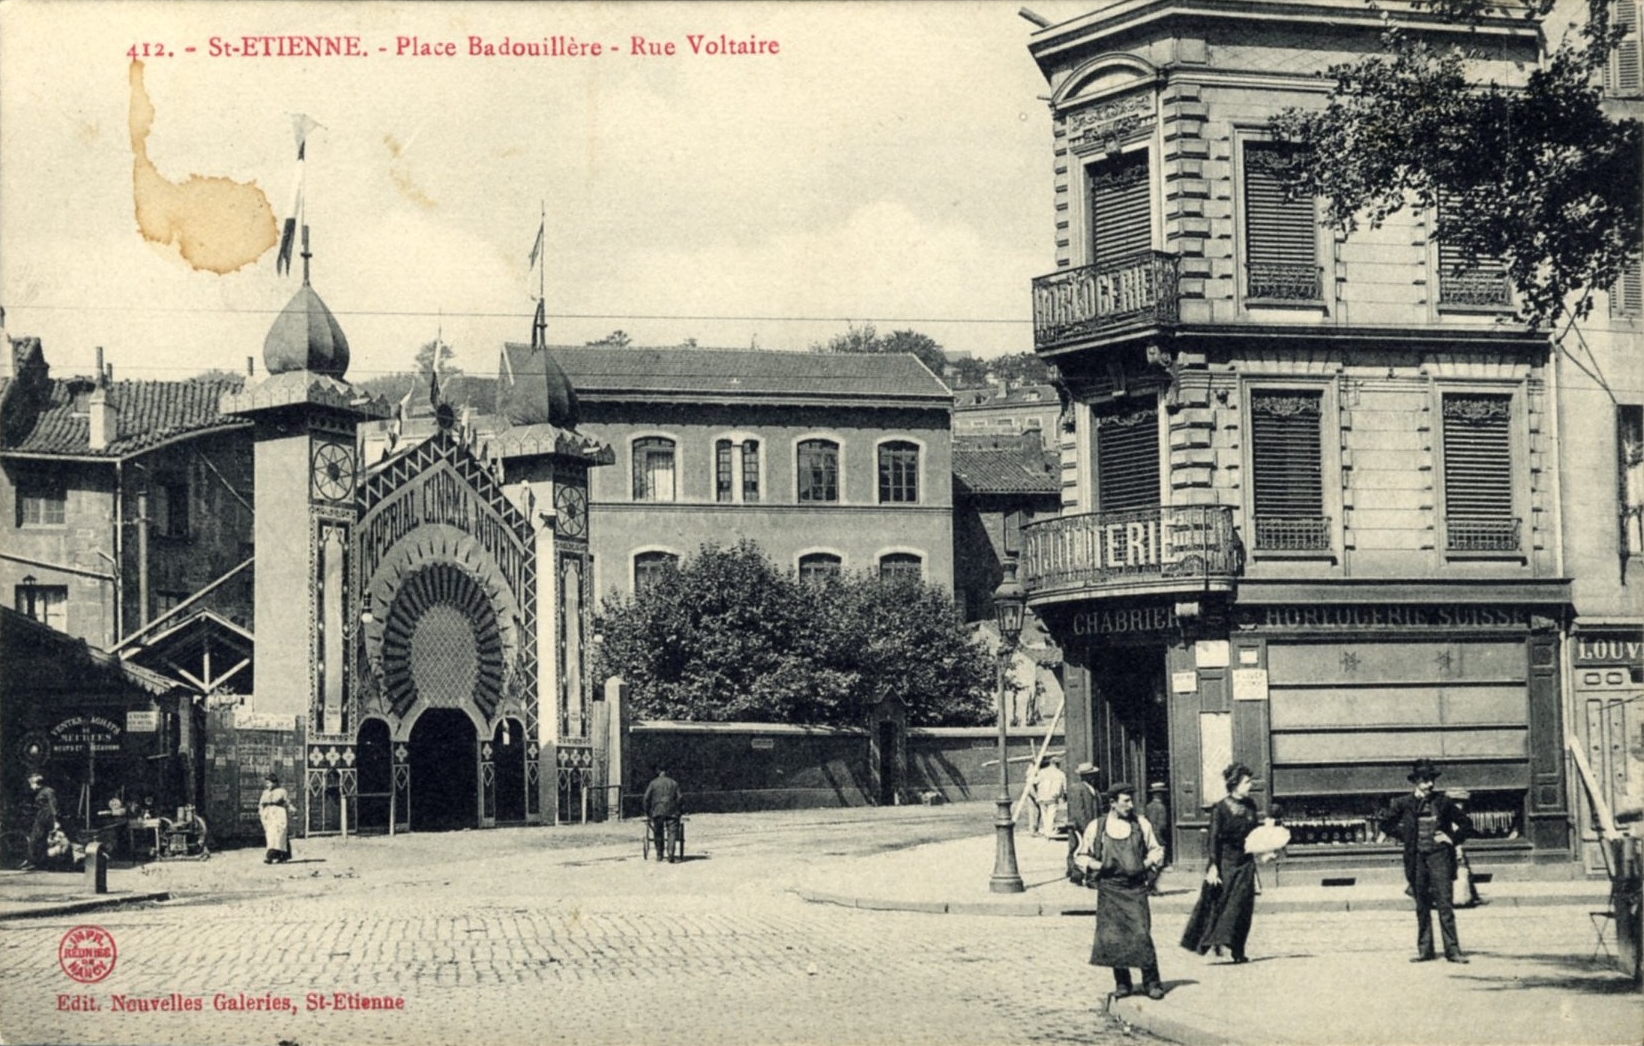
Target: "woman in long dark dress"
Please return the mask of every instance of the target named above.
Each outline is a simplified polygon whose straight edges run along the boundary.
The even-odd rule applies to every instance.
[[[1202,955],[1214,949],[1228,948],[1234,963],[1247,963],[1246,944],[1252,923],[1255,891],[1256,858],[1245,851],[1245,840],[1260,822],[1254,802],[1248,797],[1254,777],[1248,765],[1234,762],[1223,772],[1228,795],[1212,808],[1209,829],[1209,861],[1199,899],[1184,931],[1181,945]]]

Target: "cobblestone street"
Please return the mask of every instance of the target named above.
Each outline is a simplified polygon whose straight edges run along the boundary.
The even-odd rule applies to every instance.
[[[0,1028],[7,1043],[447,1043],[570,1042],[1101,1043],[1126,1038],[1098,1012],[1103,981],[1083,963],[1089,920],[943,916],[854,910],[805,903],[785,891],[784,871],[802,838],[812,854],[859,852],[876,833],[854,817],[750,832],[754,819],[694,819],[697,858],[675,866],[642,863],[630,824],[619,842],[579,837],[576,849],[544,849],[568,830],[508,831],[299,843],[297,863],[266,869],[255,850],[222,854],[205,863],[157,866],[153,877],[184,897],[190,886],[212,885],[215,896],[84,916],[9,923],[0,936]],[[57,968],[57,942],[71,926],[91,921],[113,934],[120,954],[112,976],[83,990],[101,1007],[95,1012],[59,1011],[59,999],[78,987]],[[404,997],[403,1012],[308,1010],[309,993]],[[113,1013],[113,997],[166,998],[171,992],[203,1001],[198,1013]],[[295,1012],[217,1011],[215,995],[289,998]],[[891,825],[903,837],[973,828],[947,811],[928,829],[911,810]]]

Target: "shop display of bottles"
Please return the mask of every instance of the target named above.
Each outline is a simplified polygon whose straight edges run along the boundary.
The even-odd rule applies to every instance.
[[[1381,834],[1380,825],[1385,809],[1380,808],[1360,813],[1330,807],[1335,804],[1311,806],[1286,800],[1280,821],[1291,831],[1291,846],[1311,846],[1389,844],[1388,840]],[[1496,809],[1481,810],[1469,808],[1467,812],[1473,824],[1475,840],[1512,840],[1520,837],[1520,811],[1516,808],[1501,809],[1499,805]]]

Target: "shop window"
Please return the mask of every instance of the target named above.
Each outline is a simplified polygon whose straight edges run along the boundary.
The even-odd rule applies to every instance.
[[[676,496],[675,475],[675,442],[661,437],[647,437],[633,441],[633,500],[638,501],[674,501]]]
[[[637,553],[634,557],[634,590],[636,595],[645,592],[661,581],[666,573],[678,567],[679,557],[672,553],[657,551]]]
[[[1636,256],[1627,260],[1615,283],[1609,289],[1610,310],[1612,315],[1620,317],[1636,317],[1644,314],[1644,261]]]
[[[1644,554],[1644,406],[1628,403],[1617,408],[1618,502],[1620,529],[1620,553],[1629,558]]]
[[[1500,309],[1511,307],[1511,295],[1505,262],[1499,257],[1472,253],[1464,244],[1441,237],[1437,245],[1439,294],[1439,305]],[[1455,205],[1441,198],[1439,205],[1440,214],[1454,209]]]
[[[1152,249],[1152,222],[1148,150],[1142,149],[1104,160],[1090,166],[1089,175],[1091,255],[1092,263],[1099,267],[1117,265]]]
[[[898,441],[881,444],[878,449],[879,502],[884,503],[914,503],[918,501],[919,448],[914,443]]]
[[[150,492],[149,505],[151,533],[162,537],[185,538],[189,536],[189,488],[185,479],[166,479],[156,483]]]
[[[816,439],[799,442],[797,450],[798,498],[799,502],[839,502],[839,445],[833,441]]]
[[[1250,142],[1244,148],[1244,204],[1247,293],[1249,298],[1315,302],[1321,298],[1320,270],[1317,252],[1318,230],[1315,200],[1310,196],[1298,199],[1289,183],[1296,156],[1295,148],[1284,143]]]
[[[843,562],[840,556],[829,553],[811,553],[800,557],[798,564],[798,573],[801,581],[815,581],[840,576],[843,571]]]
[[[18,612],[59,631],[66,631],[67,586],[26,583],[16,586],[14,593],[14,607]]]
[[[752,439],[743,441],[741,449],[742,465],[742,500],[747,503],[757,503],[760,499],[760,443]]]
[[[1605,87],[1612,94],[1624,97],[1638,97],[1644,93],[1644,55],[1641,51],[1640,34],[1644,21],[1639,0],[1617,0],[1611,6],[1612,27],[1622,34],[1618,45],[1611,54],[1606,72]]]
[[[65,523],[66,497],[66,488],[60,481],[42,476],[24,476],[19,478],[17,490],[17,526],[60,526]]]
[[[1299,551],[1328,550],[1331,546],[1330,520],[1324,514],[1321,432],[1322,394],[1318,391],[1266,390],[1251,392],[1251,439],[1254,533],[1255,551]]]
[[[1104,512],[1139,510],[1157,510],[1160,505],[1160,456],[1157,409],[1151,405],[1143,408],[1119,408],[1102,411],[1095,416],[1097,511]]]
[[[879,574],[882,579],[906,579],[918,581],[923,579],[923,560],[919,555],[910,553],[888,553],[879,559]]]
[[[1446,549],[1455,552],[1490,552],[1517,551],[1520,546],[1520,520],[1514,516],[1511,441],[1511,397],[1507,395],[1452,394],[1443,396],[1443,434]]]

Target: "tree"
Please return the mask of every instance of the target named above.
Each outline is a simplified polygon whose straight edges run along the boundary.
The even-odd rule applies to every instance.
[[[1433,236],[1459,247],[1468,258],[1499,257],[1520,296],[1522,318],[1542,326],[1588,315],[1594,290],[1612,285],[1641,241],[1640,123],[1606,114],[1598,84],[1620,36],[1610,21],[1606,0],[1583,0],[1587,18],[1528,74],[1522,88],[1469,79],[1469,54],[1457,46],[1440,46],[1393,26],[1384,36],[1386,52],[1330,69],[1335,86],[1323,110],[1289,109],[1273,122],[1276,136],[1305,147],[1295,155],[1293,177],[1297,190],[1326,200],[1326,222],[1350,233],[1363,221],[1375,227],[1404,207],[1437,212]],[[1487,0],[1428,0],[1424,8],[1444,20],[1464,23],[1503,13],[1501,5]],[[1532,0],[1521,8],[1524,17],[1538,22],[1548,17],[1555,0]]]
[[[979,359],[969,356],[961,356],[951,361],[948,370],[947,379],[953,388],[976,388],[988,386],[990,372],[990,361]]]
[[[916,582],[854,577],[808,581],[774,567],[755,543],[744,541],[728,549],[707,545],[682,564],[665,569],[655,584],[629,597],[611,597],[602,605],[602,637],[595,668],[601,676],[621,675],[628,684],[634,713],[643,717],[703,721],[742,721],[856,725],[869,706],[891,695],[903,699],[913,723],[952,724],[985,721],[991,714],[992,672],[986,650],[972,642],[943,590]]]
[[[1009,385],[1048,384],[1053,380],[1054,373],[1050,365],[1031,351],[998,357],[988,362],[990,373],[1002,383]]]
[[[462,369],[449,363],[456,353],[454,347],[437,338],[419,347],[415,356],[416,372],[425,377],[431,373],[435,365],[436,351],[438,354],[438,364],[440,373],[443,378],[462,374]]]
[[[875,353],[910,353],[915,355],[937,376],[943,375],[948,366],[946,356],[940,345],[926,335],[910,330],[895,331],[882,337],[872,324],[857,325],[851,324],[845,333],[835,336],[825,344],[812,344],[812,352],[823,352],[868,354]]]
[[[632,342],[631,338],[625,331],[618,329],[600,339],[587,342],[587,346],[619,348],[627,348],[631,346]]]
[[[190,381],[202,383],[214,383],[223,382],[243,385],[246,380],[246,374],[219,368],[213,368],[201,372],[191,377]]]

